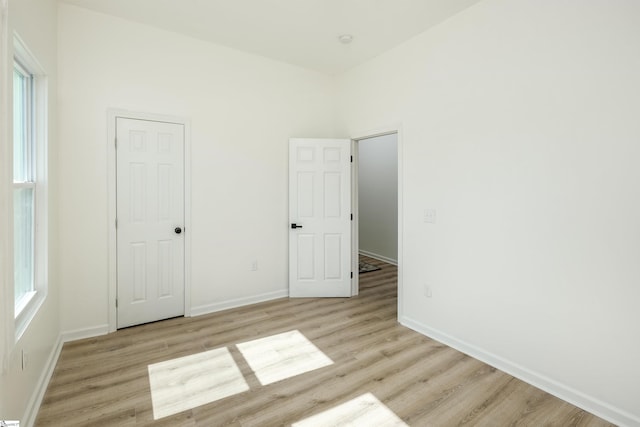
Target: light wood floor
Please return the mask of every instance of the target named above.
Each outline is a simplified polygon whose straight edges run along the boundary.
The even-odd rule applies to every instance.
[[[516,425],[539,426],[603,426],[611,424],[472,358],[399,325],[396,319],[397,271],[394,266],[367,259],[382,266],[381,270],[360,275],[360,296],[348,299],[282,299],[195,318],[177,318],[127,329],[105,336],[65,344],[38,415],[36,426],[118,426],[141,425],[193,426],[272,426],[289,425],[368,393],[374,396],[409,426],[443,426],[464,425],[501,426]],[[155,421],[154,422],[147,365],[223,347],[227,347],[249,386],[247,391]],[[285,332],[297,329],[332,361],[331,365],[262,387],[235,344]]]

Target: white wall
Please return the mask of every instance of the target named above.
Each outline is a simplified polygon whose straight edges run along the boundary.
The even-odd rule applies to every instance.
[[[403,231],[404,323],[462,349],[620,423],[630,425],[640,424],[640,268],[640,166],[640,55],[640,2],[631,0],[545,1],[533,0],[486,0],[397,48],[341,76],[338,90],[343,121],[350,134],[392,123],[403,123]],[[421,213],[428,208],[437,210],[436,224],[424,224]],[[424,284],[432,288],[433,298],[424,297]]]
[[[108,241],[107,158],[107,109],[113,108],[186,117],[191,120],[192,140],[192,217],[191,238],[192,306],[196,312],[205,312],[260,296],[285,295],[287,290],[287,162],[288,138],[296,136],[333,136],[335,86],[328,76],[135,23],[61,4],[59,9],[60,131],[61,205],[65,209],[60,219],[62,300],[61,307],[63,331],[90,334],[104,328],[108,321],[107,280]],[[258,259],[258,271],[250,272],[252,259]]]
[[[56,265],[60,267],[62,331],[96,331],[107,324],[107,108],[115,108],[191,117],[193,169],[193,306],[207,310],[223,302],[286,291],[286,203],[287,139],[292,136],[343,136],[402,122],[403,140],[403,311],[402,322],[465,350],[623,424],[639,424],[640,366],[640,312],[635,307],[640,298],[640,237],[639,146],[640,76],[640,4],[633,0],[541,1],[486,0],[428,32],[341,77],[338,89],[340,132],[333,132],[335,88],[328,77],[265,59],[65,5],[59,7],[59,121],[55,116],[55,84],[51,84],[50,172],[55,189],[50,196],[50,223],[53,227],[49,300],[19,344],[31,353],[29,370],[19,373],[15,356],[0,382],[0,414],[20,419],[35,392],[58,335]],[[56,80],[56,3],[51,0],[12,0],[11,22]],[[437,209],[437,224],[424,224],[421,216],[425,208]],[[432,286],[433,298],[424,298],[423,284]],[[252,258],[259,260],[259,271],[248,272]]]
[[[385,260],[397,262],[398,210],[398,173],[397,134],[390,134],[371,138],[364,139],[358,141],[358,204],[359,248],[362,253]]]
[[[11,45],[14,31],[18,34],[38,60],[46,72],[48,81],[48,142],[49,150],[48,169],[49,204],[48,221],[50,225],[49,236],[49,254],[48,294],[43,304],[28,328],[10,351],[7,369],[0,376],[0,418],[5,419],[15,419],[23,421],[23,426],[33,422],[38,397],[43,393],[51,363],[59,348],[59,336],[57,260],[58,247],[57,232],[55,225],[57,220],[57,203],[55,192],[57,185],[57,123],[57,92],[56,88],[57,70],[57,2],[53,0],[10,0],[9,5],[9,56],[6,70],[1,71],[11,77],[13,66]],[[3,154],[8,153],[11,132],[8,128],[0,142],[3,146],[0,151],[3,155],[1,168],[6,171],[10,169],[10,157]],[[3,221],[0,236],[3,252],[12,248],[13,244],[6,241],[11,223]],[[2,178],[6,184],[0,192],[0,205],[7,206],[7,198],[11,196],[9,189],[10,176],[3,173]],[[0,328],[10,333],[9,340],[13,341],[13,328],[5,322],[13,320],[5,318],[4,311],[0,317]],[[3,273],[0,277],[0,286],[12,286],[13,278]],[[21,365],[21,354],[23,350],[27,355],[27,366],[23,372]],[[3,102],[11,103],[10,99],[3,94]]]

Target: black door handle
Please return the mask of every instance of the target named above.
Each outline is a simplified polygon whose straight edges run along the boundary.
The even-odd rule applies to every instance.
[[[296,223],[292,223],[291,225],[291,229],[303,228],[303,226],[301,225],[297,225]]]
[[[177,234],[181,234],[182,230],[180,227],[176,227],[174,230],[175,233]]]

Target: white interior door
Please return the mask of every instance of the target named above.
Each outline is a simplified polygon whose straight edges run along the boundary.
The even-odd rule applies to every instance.
[[[289,150],[289,283],[290,297],[351,297],[351,141],[347,139],[291,139]]]
[[[117,194],[117,324],[118,328],[184,315],[184,234],[182,229],[184,222],[184,126],[180,124],[124,118],[117,118],[116,124]]]

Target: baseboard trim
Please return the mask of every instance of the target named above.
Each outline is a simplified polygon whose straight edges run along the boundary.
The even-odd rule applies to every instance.
[[[191,315],[194,316],[209,314],[225,310],[277,299],[289,297],[288,289],[286,289],[257,295],[229,300],[217,303],[198,306],[191,309]]]
[[[50,380],[52,376],[63,346],[62,337],[59,335],[57,340],[50,353],[45,365],[45,368],[42,372],[34,392],[26,407],[26,411],[22,419],[21,425],[28,427],[32,427],[35,423],[38,413],[41,404],[48,386]]]
[[[640,426],[640,418],[616,407],[572,388],[511,361],[505,359],[445,333],[444,333],[404,316],[399,320],[402,325],[451,347],[496,368],[557,397],[619,426]]]
[[[79,329],[68,331],[62,333],[62,342],[64,343],[78,340],[88,338],[109,334],[109,325],[107,324],[102,325],[86,328]]]
[[[397,260],[392,259],[375,253],[360,249],[359,254],[379,260],[397,266]]]

